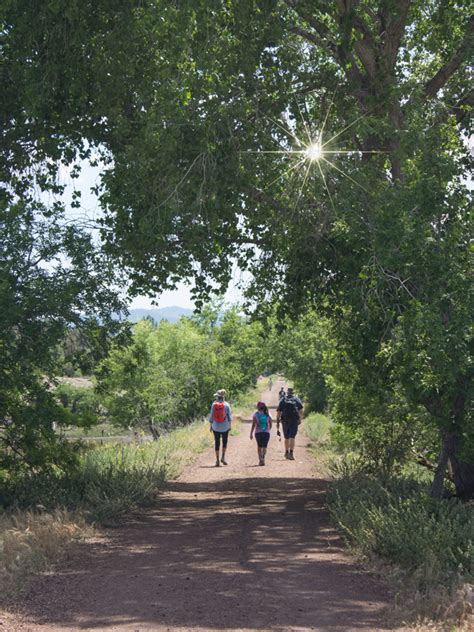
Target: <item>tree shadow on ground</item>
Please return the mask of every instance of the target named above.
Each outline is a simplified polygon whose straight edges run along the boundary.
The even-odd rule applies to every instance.
[[[104,629],[120,625],[133,630],[177,628],[211,630],[225,629],[286,630],[391,630],[382,613],[389,597],[380,582],[361,572],[350,558],[342,552],[340,539],[329,522],[324,502],[326,481],[308,478],[266,478],[250,477],[202,483],[176,481],[170,483],[155,507],[138,512],[123,522],[122,529],[107,531],[107,541],[88,545],[69,568],[49,575],[36,582],[22,611],[30,620],[77,629]],[[64,606],[59,609],[54,604],[55,599]]]

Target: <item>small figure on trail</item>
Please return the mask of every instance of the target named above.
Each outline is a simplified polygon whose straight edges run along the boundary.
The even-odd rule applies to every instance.
[[[298,431],[298,427],[303,419],[303,406],[300,399],[293,394],[293,388],[288,387],[286,396],[280,400],[277,409],[277,430],[279,431],[280,420],[282,422],[284,438],[285,438],[285,459],[294,460],[294,452],[295,438]]]
[[[268,382],[268,390],[270,391],[272,390],[273,382],[272,376],[270,376]]]
[[[252,418],[252,425],[250,433],[250,438],[252,441],[254,432],[255,432],[260,467],[265,465],[265,457],[270,436],[270,432],[272,425],[272,420],[268,408],[264,402],[259,401],[257,404],[257,409]]]
[[[283,386],[282,385],[279,391],[279,395],[278,393],[279,400],[283,399],[285,396],[286,395],[285,390]]]
[[[225,457],[228,440],[228,435],[231,428],[232,418],[232,414],[230,406],[225,400],[226,390],[220,389],[214,395],[215,400],[211,406],[209,417],[210,427],[214,435],[216,459],[215,467],[219,467],[221,463],[227,465]],[[219,460],[219,453],[221,440],[222,438],[222,455]]]

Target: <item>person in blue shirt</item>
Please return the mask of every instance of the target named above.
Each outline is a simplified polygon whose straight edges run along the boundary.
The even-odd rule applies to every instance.
[[[268,408],[264,402],[259,401],[257,404],[257,411],[253,414],[250,435],[250,439],[253,439],[254,431],[257,444],[259,463],[260,467],[265,465],[265,457],[270,436],[270,433],[272,425],[272,420]]]
[[[230,405],[225,401],[226,391],[221,389],[214,394],[215,400],[211,406],[209,416],[210,428],[214,435],[216,459],[215,467],[219,467],[222,462],[223,466],[228,464],[225,457],[227,448],[229,431],[231,430],[232,418],[232,413]],[[222,440],[222,454],[219,459],[220,446]]]

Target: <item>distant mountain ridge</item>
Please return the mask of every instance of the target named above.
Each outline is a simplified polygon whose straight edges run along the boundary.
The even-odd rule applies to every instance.
[[[139,308],[135,309],[130,309],[128,319],[130,322],[135,323],[145,318],[150,317],[157,323],[163,320],[173,323],[175,323],[183,316],[191,316],[194,310],[177,306],[170,306],[161,308],[143,309]]]

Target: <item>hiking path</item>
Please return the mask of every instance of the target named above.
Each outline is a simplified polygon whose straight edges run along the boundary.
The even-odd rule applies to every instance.
[[[35,579],[15,613],[9,613],[0,628],[14,632],[66,632],[86,630],[117,632],[170,631],[296,632],[317,631],[357,632],[393,629],[386,620],[386,610],[391,601],[388,590],[378,579],[367,574],[344,549],[343,543],[331,523],[325,503],[326,480],[319,476],[314,455],[307,448],[308,441],[302,432],[297,437],[294,462],[284,459],[283,441],[279,443],[274,426],[264,467],[259,467],[255,440],[249,441],[250,424],[243,421],[238,436],[229,437],[228,466],[215,467],[210,433],[209,447],[177,480],[169,483],[152,507],[142,508],[124,518],[117,527],[105,529],[98,537],[86,543],[60,567]],[[284,382],[277,380],[270,391],[262,393],[262,400],[275,407],[279,388]]]

